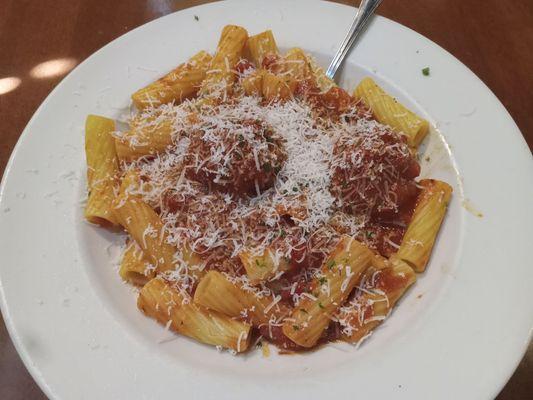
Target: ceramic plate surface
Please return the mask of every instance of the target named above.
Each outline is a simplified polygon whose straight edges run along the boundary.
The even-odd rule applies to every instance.
[[[443,49],[407,28],[384,18],[375,18],[343,68],[342,86],[351,89],[360,78],[370,75],[394,95],[431,121],[434,127],[422,151],[422,176],[443,179],[454,186],[453,199],[428,269],[400,303],[393,314],[358,350],[347,344],[333,344],[303,355],[262,357],[259,351],[235,357],[183,337],[173,336],[136,310],[134,290],[122,283],[117,273],[118,249],[124,238],[83,222],[82,206],[86,193],[83,124],[89,112],[120,119],[128,108],[129,96],[199,50],[214,50],[222,27],[230,22],[244,26],[253,34],[271,28],[281,48],[302,47],[326,67],[354,17],[355,9],[331,3],[305,0],[291,1],[235,0],[188,9],[151,22],[108,44],[76,68],[45,100],[24,131],[5,171],[0,194],[0,254],[1,308],[12,339],[31,374],[50,398],[55,399],[298,399],[351,398],[358,395],[366,398],[483,399],[494,397],[509,378],[527,346],[533,323],[533,271],[530,254],[533,234],[533,167],[530,153],[514,121],[489,89],[469,70]],[[429,78],[420,72],[426,65],[432,69]]]

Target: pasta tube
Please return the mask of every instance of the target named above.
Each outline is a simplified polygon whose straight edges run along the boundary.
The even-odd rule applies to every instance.
[[[287,100],[292,98],[292,94],[294,90],[296,82],[291,80],[290,77],[275,75],[269,72],[265,72],[263,75],[262,84],[262,94],[264,99],[269,102],[280,100]]]
[[[377,121],[390,126],[394,129],[405,134],[410,147],[417,148],[428,133],[429,126],[429,122],[409,110],[382,89],[370,78],[365,78],[359,84],[354,92],[354,97],[363,101],[364,104],[371,109]]]
[[[416,274],[409,265],[397,258],[392,258],[384,264],[378,266],[374,265],[366,270],[358,285],[353,299],[339,309],[335,317],[339,321],[342,328],[342,339],[349,342],[356,343],[364,338],[387,317],[394,306],[404,293],[416,280]]]
[[[244,47],[248,38],[247,31],[241,27],[232,25],[228,25],[224,27],[218,44],[217,51],[211,62],[205,79],[202,84],[200,91],[200,95],[219,95],[229,92],[236,77],[233,69],[242,56]]]
[[[263,81],[263,77],[264,71],[262,70],[258,70],[246,77],[240,82],[242,86],[246,95],[251,96],[258,96],[262,94]]]
[[[117,184],[117,178],[119,171],[118,161],[115,147],[114,140],[111,134],[115,129],[115,124],[113,120],[104,117],[93,115],[89,115],[86,120],[85,131],[85,147],[87,166],[88,198],[84,213],[85,217],[89,222],[101,225],[113,225],[117,224],[116,218],[114,217],[111,204],[114,196],[114,189]]]
[[[308,58],[303,51],[299,48],[290,49],[284,57],[283,63],[285,72],[292,79],[296,81],[300,81],[308,79],[312,76],[311,69]]]
[[[123,179],[118,197],[114,201],[114,214],[119,222],[126,230],[140,247],[145,255],[156,267],[157,271],[162,272],[174,269],[174,256],[176,249],[167,243],[163,224],[158,214],[146,203],[142,200],[141,196],[129,193],[135,190],[140,184],[140,177],[136,172],[130,171]]]
[[[305,297],[296,305],[290,317],[286,319],[283,325],[283,333],[290,339],[297,344],[304,347],[313,347],[329,324],[333,315],[345,301],[359,280],[362,273],[371,265],[373,254],[369,249],[351,237],[343,236],[333,251],[328,257],[322,266],[320,275],[314,278],[312,285],[313,294]]]
[[[153,318],[162,324],[167,324],[174,331],[204,343],[216,346],[221,346],[242,353],[248,349],[251,336],[250,332],[251,326],[247,324],[230,318],[214,311],[209,310],[190,302],[190,298],[186,297],[172,287],[161,278],[151,279],[141,290],[138,299],[138,308],[148,316]]]
[[[280,271],[287,271],[290,267],[290,261],[284,257],[277,255],[275,251],[267,248],[261,255],[255,255],[251,252],[247,250],[244,250],[239,253],[239,257],[245,269],[251,284],[255,284],[273,277]]]
[[[408,263],[417,272],[423,272],[425,269],[431,254],[432,250],[434,244],[449,203],[453,189],[447,183],[431,179],[420,180],[419,184],[423,187],[421,192],[411,220],[401,243],[400,248],[397,254],[399,258]]]
[[[212,57],[204,51],[200,51],[187,62],[179,66],[161,78],[147,86],[135,92],[132,96],[132,100],[135,106],[141,110],[147,107],[157,107],[162,104],[173,102],[179,103],[188,98],[195,96],[205,78],[207,70],[211,61]]]
[[[267,324],[272,321],[278,321],[289,313],[288,309],[284,305],[277,303],[280,298],[274,298],[260,293],[250,286],[241,285],[237,282],[231,282],[224,275],[219,272],[212,270],[207,273],[200,281],[196,289],[194,296],[194,303],[219,312],[230,317],[238,318],[242,317],[256,326]]]
[[[330,89],[337,86],[335,82],[330,78],[326,76],[324,69],[320,67],[312,57],[308,57],[308,61],[315,81],[317,85],[321,92],[326,92]]]
[[[153,266],[144,256],[142,250],[135,241],[131,241],[124,251],[119,271],[119,274],[124,281],[131,283],[135,285],[142,286],[155,276],[155,271]]]
[[[203,261],[198,255],[187,248],[178,250],[167,242],[167,236],[160,216],[134,192],[141,184],[140,177],[136,171],[129,171],[123,179],[118,196],[114,201],[114,214],[119,222],[126,230],[140,247],[146,258],[154,265],[157,272],[164,272],[174,270],[177,262],[181,262],[190,267],[195,266],[190,270],[194,272],[197,279],[202,272]]]
[[[246,51],[248,54],[248,58],[254,63],[257,68],[261,68],[264,57],[268,55],[278,55],[279,51],[272,32],[271,30],[268,30],[253,36],[250,36],[247,41],[246,46]]]
[[[164,152],[173,141],[173,135],[174,131],[173,120],[171,117],[166,118],[158,114],[148,117],[138,117],[132,120],[130,126],[130,131],[123,133],[119,136],[115,136],[115,144],[117,154],[120,160],[130,162],[142,157],[154,155]]]

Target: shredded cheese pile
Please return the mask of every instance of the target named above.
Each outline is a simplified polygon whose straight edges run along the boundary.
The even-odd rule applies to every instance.
[[[247,283],[238,255],[243,249],[260,256],[267,248],[274,249],[274,256],[300,262],[310,255],[327,255],[341,232],[356,236],[366,228],[376,204],[395,209],[395,190],[387,184],[398,178],[400,172],[388,160],[409,156],[409,150],[401,135],[368,118],[355,107],[333,119],[316,110],[312,102],[300,97],[284,102],[262,103],[258,97],[242,96],[214,106],[186,101],[178,105],[167,104],[147,109],[132,117],[131,127],[156,130],[163,127],[172,131],[173,144],[163,153],[124,164],[124,169],[137,169],[145,181],[139,188],[131,188],[160,213],[167,235],[167,241],[178,249],[189,248],[204,259],[202,266],[187,266],[179,249],[176,254],[177,268],[166,277],[178,283],[181,288],[190,292],[196,283],[193,269],[215,268],[226,273],[259,295],[267,295],[277,299],[267,286],[258,289]],[[305,279],[317,272],[317,266],[310,265],[311,269],[299,273]],[[297,299],[292,281],[281,287]],[[128,134],[116,132],[117,136],[128,139]],[[351,214],[346,212],[346,204],[353,206]],[[234,191],[236,181],[245,185]],[[283,276],[282,270],[274,280]]]

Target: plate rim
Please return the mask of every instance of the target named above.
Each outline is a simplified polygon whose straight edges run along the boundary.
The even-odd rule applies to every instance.
[[[46,107],[49,102],[79,68],[95,59],[105,49],[116,44],[125,37],[144,29],[149,25],[154,24],[158,21],[165,18],[171,18],[176,14],[207,8],[220,2],[215,2],[191,7],[173,12],[143,24],[114,39],[93,53],[81,62],[53,88],[36,110],[24,128],[12,151],[4,170],[0,186],[0,204],[2,204],[7,185],[7,181],[17,157],[27,138],[31,133],[31,128],[34,122]],[[32,361],[30,354],[22,342],[12,319],[11,311],[8,306],[4,288],[4,283],[0,275],[0,307],[9,336],[25,366],[42,391],[50,398],[56,398],[56,395],[51,387],[49,387],[44,376],[38,368]],[[527,148],[527,143],[518,126],[506,108],[492,91],[477,75],[445,49],[412,29],[385,17],[379,17],[389,23],[411,32],[446,54],[446,56],[456,62],[476,80],[484,86],[484,90],[490,93],[499,106],[501,111],[505,110],[508,120],[514,124],[514,140],[521,138],[521,146]],[[509,369],[508,376],[496,387],[495,396],[505,386],[523,357],[533,336],[533,331],[531,328],[522,347],[523,351],[515,360],[513,369]],[[355,7],[332,2],[326,1],[331,6],[353,10]],[[226,3],[239,3],[231,0]]]

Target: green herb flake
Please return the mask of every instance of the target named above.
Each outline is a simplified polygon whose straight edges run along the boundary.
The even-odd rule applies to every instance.
[[[371,239],[373,237],[374,233],[370,231],[367,231],[366,233],[366,237],[369,239]]]
[[[293,193],[294,192],[297,192],[298,190],[298,186],[297,188],[296,186],[292,188]]]
[[[318,302],[318,304],[319,308],[324,309],[325,308],[323,304],[320,302]]]
[[[430,68],[428,67],[426,67],[422,69],[422,74],[425,76],[429,76],[430,74]]]
[[[327,263],[327,267],[331,270],[335,265],[335,260],[331,260]]]
[[[194,15],[194,19],[197,21],[199,21],[199,17],[196,15]]]
[[[327,280],[327,278],[326,277],[323,277],[319,278],[319,283],[322,285],[326,284]]]
[[[286,236],[286,233],[282,228],[279,233],[279,236],[283,238],[284,237]]]
[[[294,325],[292,326],[293,330],[298,331],[300,330],[300,327],[296,325]]]

